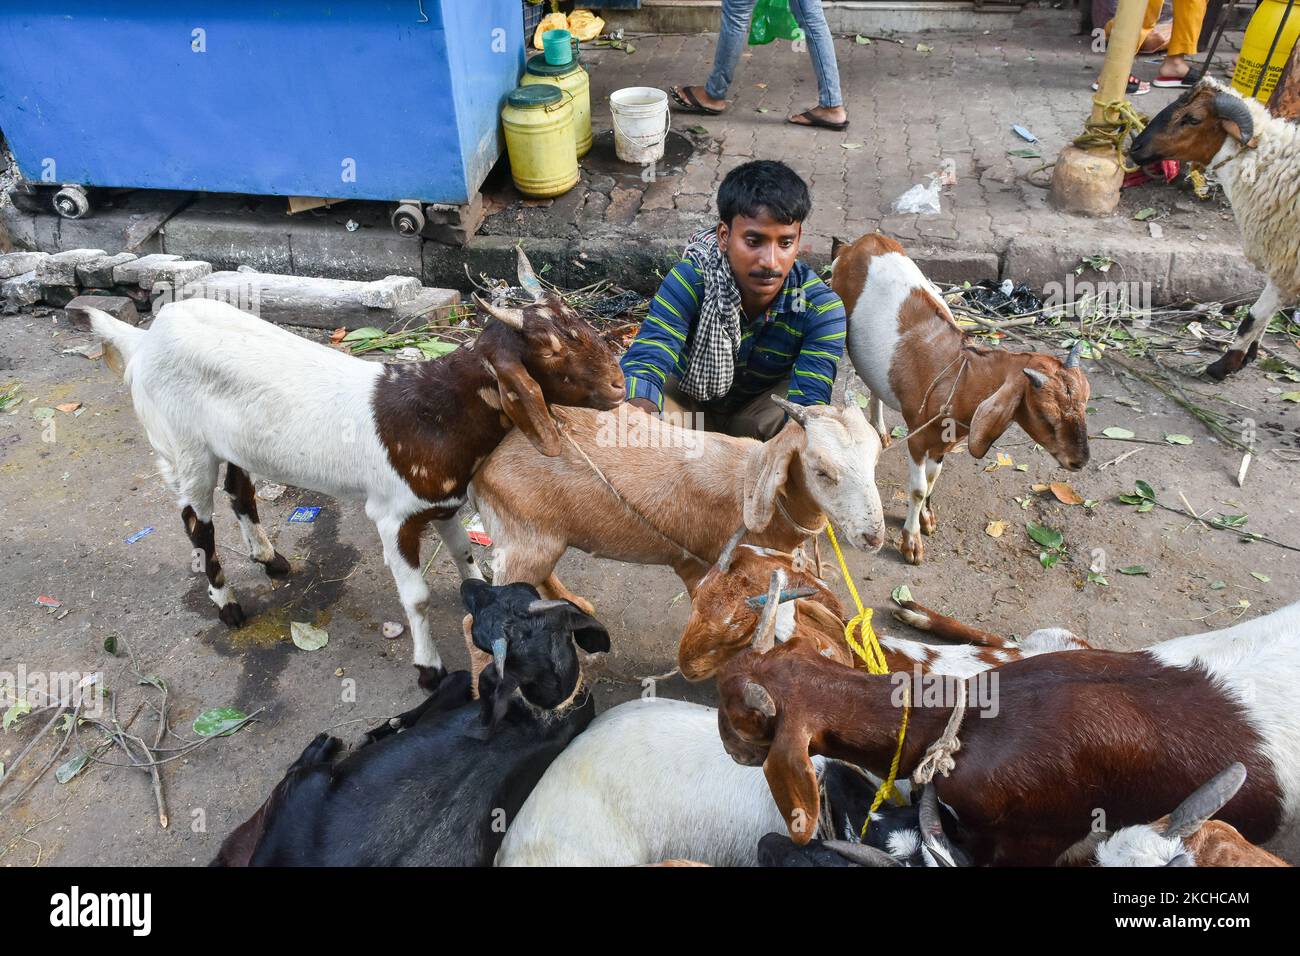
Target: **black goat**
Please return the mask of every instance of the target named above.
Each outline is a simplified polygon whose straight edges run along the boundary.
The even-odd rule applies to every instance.
[[[858,839],[864,812],[874,795],[875,786],[851,765],[837,761],[828,761],[822,776],[822,784],[829,807],[832,838],[811,840],[804,846],[795,845],[786,833],[769,833],[760,840],[757,853],[760,865],[765,867],[938,866],[970,866],[972,861],[964,851],[952,845],[944,833],[944,824],[951,828],[957,823],[948,810],[940,805],[934,787],[923,788],[916,803],[901,807],[885,803],[874,814],[864,843]]]
[[[568,602],[541,600],[535,588],[524,583],[497,587],[467,579],[460,591],[472,618],[472,642],[495,660],[479,677],[480,701],[471,700],[469,672],[450,673],[420,706],[374,730],[357,750],[335,764],[332,759],[341,746],[339,740],[322,733],[305,750],[260,809],[224,842],[214,865],[385,865],[490,866],[508,824],[554,758],[595,716],[594,700],[584,684],[574,643],[591,654],[610,648],[606,628]]]

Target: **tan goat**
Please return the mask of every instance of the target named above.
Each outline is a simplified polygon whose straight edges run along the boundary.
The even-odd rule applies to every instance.
[[[495,548],[494,578],[497,583],[528,582],[548,597],[571,600],[586,610],[591,605],[568,590],[553,571],[567,547],[575,547],[601,558],[671,566],[692,593],[742,523],[748,530],[745,541],[787,552],[821,529],[829,516],[847,545],[877,551],[883,543],[883,513],[873,476],[881,444],[859,408],[802,407],[774,398],[792,418],[768,443],[679,428],[626,405],[603,415],[576,408],[553,409],[567,440],[556,457],[544,457],[527,441],[510,434],[477,472],[472,491]]]

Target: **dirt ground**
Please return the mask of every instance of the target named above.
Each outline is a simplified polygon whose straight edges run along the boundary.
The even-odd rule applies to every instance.
[[[289,584],[273,588],[257,566],[239,553],[237,526],[219,498],[217,534],[227,574],[252,621],[233,633],[218,622],[200,575],[188,572],[190,546],[120,380],[99,363],[63,351],[85,340],[56,311],[0,318],[0,382],[21,382],[21,402],[0,420],[0,670],[102,672],[124,720],[153,689],[139,687],[128,658],[105,651],[108,636],[131,648],[142,672],[166,681],[172,731],[189,739],[194,716],[219,705],[261,712],[254,724],[163,767],[163,781],[172,825],[160,829],[148,775],[136,770],[93,765],[64,785],[50,771],[0,823],[0,865],[205,864],[228,832],[251,813],[310,739],[325,728],[351,742],[389,715],[418,703],[407,636],[386,641],[380,625],[404,618],[374,530],[358,505],[291,488],[277,501],[260,503],[264,527],[295,568]],[[1130,649],[1275,610],[1300,594],[1300,553],[1203,527],[1161,508],[1143,514],[1116,499],[1143,478],[1162,502],[1179,508],[1181,494],[1201,513],[1250,516],[1245,528],[1300,547],[1293,489],[1300,480],[1300,405],[1280,398],[1297,385],[1271,380],[1254,365],[1222,387],[1190,378],[1182,383],[1192,395],[1225,397],[1258,423],[1260,451],[1242,488],[1235,481],[1241,457],[1159,393],[1093,368],[1092,432],[1120,425],[1149,440],[1182,433],[1194,442],[1185,446],[1097,440],[1087,469],[1068,475],[1014,427],[996,447],[1014,462],[990,471],[964,454],[951,458],[937,488],[938,527],[921,568],[903,564],[897,548],[906,474],[901,443],[884,453],[878,474],[892,540],[879,555],[849,554],[849,566],[883,633],[913,634],[890,618],[890,590],[906,583],[919,600],[992,630],[1020,634],[1048,624],[1067,626],[1104,648]],[[676,578],[666,569],[633,567],[570,553],[559,568],[569,586],[592,599],[612,635],[613,650],[596,668],[602,709],[642,693],[641,677],[670,671],[689,605]],[[434,635],[450,668],[465,666],[455,567],[440,553],[429,567]],[[1046,570],[1024,529],[1029,520],[1063,531],[1068,557]],[[45,720],[33,714],[0,736],[0,762],[10,764]],[[290,621],[311,622],[329,631],[329,645],[313,653],[297,649],[288,638]],[[674,678],[656,684],[658,694],[711,703],[713,689]],[[1065,506],[1031,485],[1066,480],[1095,507]],[[55,442],[45,442],[33,409],[80,401],[80,416],[55,412]],[[1,808],[48,757],[48,740],[0,793]],[[286,518],[300,504],[322,507],[314,524],[289,524]],[[1087,582],[1089,564],[1104,553],[1106,585]],[[32,604],[42,594],[62,600],[66,617]],[[146,708],[133,728],[152,740],[156,720]],[[1274,334],[1268,341],[1296,359],[1295,345]],[[999,539],[984,530],[993,520],[1007,523]],[[132,544],[125,538],[149,526],[157,530]],[[1300,863],[1294,844],[1274,848]],[[1118,573],[1138,564],[1150,575]],[[1189,369],[1209,355],[1185,357]]]

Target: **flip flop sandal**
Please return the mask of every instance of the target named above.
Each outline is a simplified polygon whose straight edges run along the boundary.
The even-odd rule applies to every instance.
[[[1163,77],[1158,75],[1152,82],[1153,86],[1159,88],[1175,88],[1188,89],[1195,85],[1190,79],[1190,74],[1183,77]]]
[[[1140,80],[1136,76],[1131,74],[1128,80],[1126,91],[1128,95],[1144,95],[1150,91],[1151,86]],[[1099,91],[1099,84],[1095,81],[1091,87],[1094,92]]]
[[[845,130],[849,124],[848,120],[838,123],[828,121],[819,117],[810,110],[786,119],[791,125],[824,128],[837,131]],[[808,122],[796,122],[801,118]]]
[[[700,103],[698,99],[689,87],[683,87],[680,95],[675,87],[668,90],[669,95],[678,107],[678,111],[682,112],[716,116],[722,114],[725,110],[710,108]]]

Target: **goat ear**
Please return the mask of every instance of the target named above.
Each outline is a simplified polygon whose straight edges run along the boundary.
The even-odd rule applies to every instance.
[[[559,432],[547,406],[545,398],[540,387],[517,358],[499,364],[492,363],[496,374],[503,411],[542,454],[548,457],[558,457],[562,448]]]
[[[819,791],[815,770],[808,752],[811,737],[805,728],[791,726],[788,720],[782,719],[763,766],[770,790],[785,821],[792,841],[798,845],[806,845],[816,833],[820,810]]]
[[[1003,433],[1010,424],[1018,407],[1028,380],[1019,374],[1015,374],[991,395],[980,403],[971,419],[968,441],[968,448],[971,455],[977,459],[985,456],[993,442]]]
[[[747,464],[745,479],[744,512],[744,526],[754,532],[763,531],[772,520],[777,493],[786,482],[791,461],[796,452],[803,446],[805,437],[804,429],[795,421],[790,420],[776,436],[755,449]]]
[[[477,614],[488,604],[493,600],[491,586],[481,579],[467,579],[462,582],[460,590],[462,602],[471,616]]]
[[[574,640],[581,649],[590,654],[605,652],[609,651],[611,645],[608,632],[604,626],[595,618],[582,611],[575,606],[570,610],[570,619],[574,634]]]

